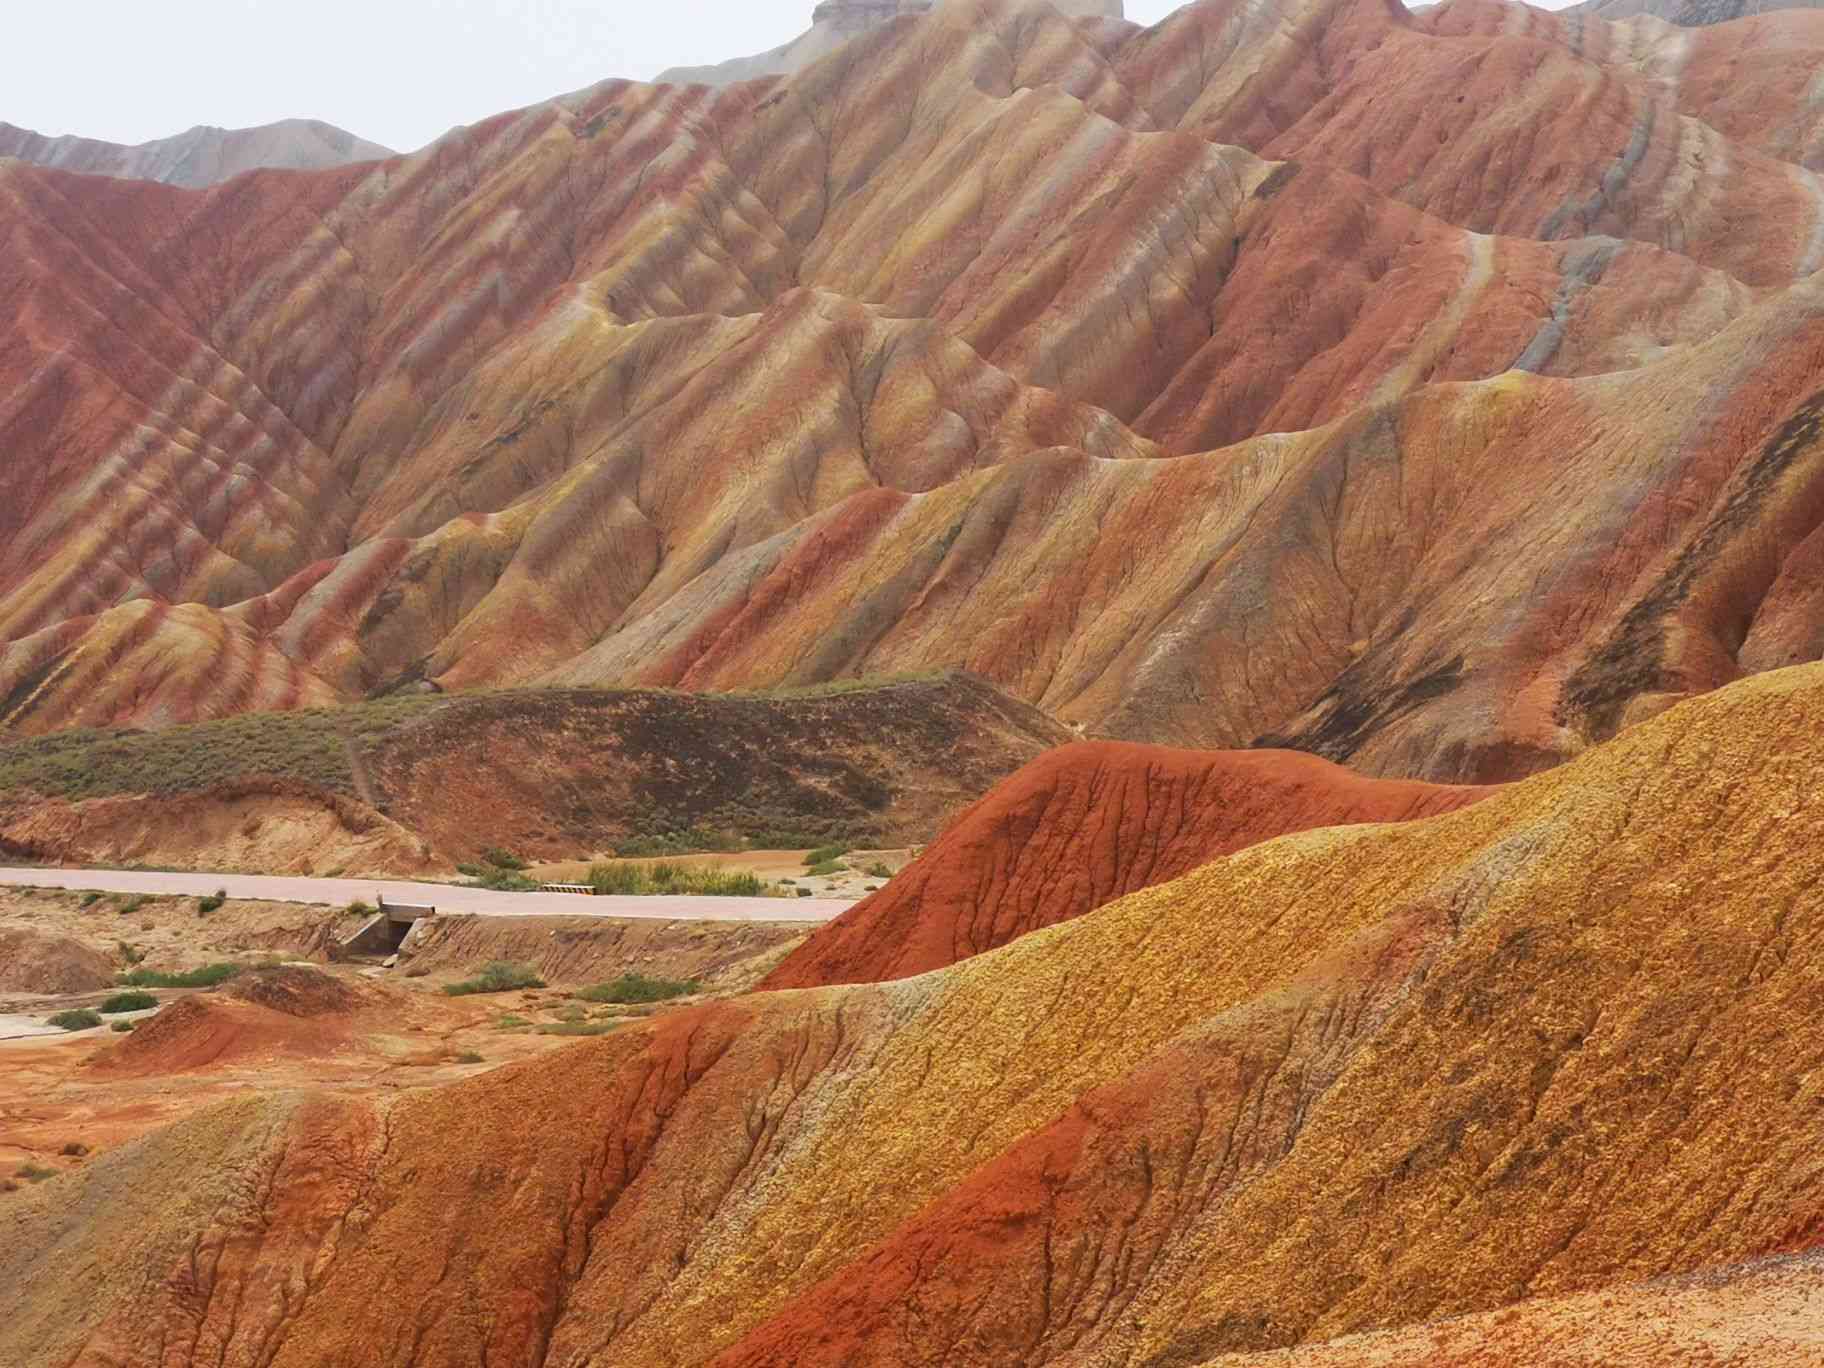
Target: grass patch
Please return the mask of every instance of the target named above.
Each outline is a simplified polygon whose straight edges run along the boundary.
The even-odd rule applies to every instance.
[[[830,877],[845,871],[846,867],[841,861],[832,859],[811,865],[806,872],[808,876],[817,877]]]
[[[581,989],[575,996],[585,1001],[597,1003],[636,1004],[666,1001],[698,992],[701,986],[698,981],[683,981],[652,978],[635,972],[624,974],[615,980]]]
[[[523,1028],[532,1024],[528,1019],[512,1014],[507,1014],[502,1016],[496,1024],[496,1029],[505,1030]]]
[[[138,968],[120,977],[119,986],[142,988],[208,988],[217,986],[243,972],[245,967],[238,964],[219,962],[193,970],[171,973]]]
[[[536,891],[539,885],[519,872],[490,865],[460,864],[457,871],[470,880],[471,885],[495,891]]]
[[[27,1162],[14,1171],[16,1176],[29,1182],[38,1183],[57,1176],[57,1170],[40,1166],[33,1163]]]
[[[621,864],[597,864],[590,867],[587,881],[597,894],[645,896],[682,895],[756,897],[771,896],[773,891],[765,881],[749,871],[735,871],[675,864],[666,860],[648,866]]]
[[[46,1024],[70,1032],[93,1028],[102,1024],[102,1017],[96,1012],[89,1009],[73,1009],[59,1012],[48,1018]]]
[[[616,1030],[619,1022],[565,1022],[542,1025],[536,1028],[535,1034],[555,1036],[578,1037],[591,1037],[603,1035]]]
[[[446,995],[455,996],[475,995],[544,987],[545,983],[529,965],[498,961],[487,964],[476,978],[446,985],[444,991]]]
[[[826,845],[806,853],[803,863],[808,867],[826,864],[836,861],[848,853],[851,847],[844,845]]]
[[[153,1009],[159,1005],[159,1000],[152,994],[141,991],[131,991],[112,995],[97,1009],[104,1015],[109,1015]]]

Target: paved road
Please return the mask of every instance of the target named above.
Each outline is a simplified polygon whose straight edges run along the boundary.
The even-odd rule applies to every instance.
[[[853,904],[847,900],[678,896],[648,897],[518,893],[405,881],[36,868],[0,868],[0,884],[135,894],[205,896],[224,888],[232,898],[344,906],[353,901],[375,902],[382,895],[390,902],[432,904],[442,913],[469,913],[491,916],[547,915],[732,922],[827,922]]]

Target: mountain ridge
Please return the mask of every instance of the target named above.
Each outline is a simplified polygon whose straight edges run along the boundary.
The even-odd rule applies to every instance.
[[[47,136],[0,121],[0,157],[13,157],[33,164],[86,174],[154,182],[199,189],[256,169],[314,170],[393,157],[395,152],[319,120],[290,119],[249,128],[229,129],[200,125],[175,135],[129,146],[73,135]]]

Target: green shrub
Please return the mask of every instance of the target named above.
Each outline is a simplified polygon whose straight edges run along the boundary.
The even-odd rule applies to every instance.
[[[807,875],[814,877],[830,877],[844,871],[846,867],[838,860],[827,860],[813,865],[807,869]]]
[[[664,1001],[698,992],[701,985],[696,981],[679,981],[647,977],[637,972],[624,974],[615,980],[581,989],[575,996],[586,1001],[600,1003],[633,1004]]]
[[[39,1166],[28,1161],[15,1170],[16,1177],[35,1183],[42,1182],[57,1175],[57,1170]]]
[[[770,894],[767,884],[750,871],[730,871],[661,861],[649,867],[626,864],[598,864],[591,866],[587,881],[598,894],[641,896],[677,895],[758,897]]]
[[[73,1032],[92,1028],[101,1024],[102,1017],[91,1009],[76,1009],[58,1012],[47,1019],[47,1025],[57,1027],[67,1032]]]
[[[153,1009],[159,1005],[159,1000],[152,994],[142,991],[131,991],[112,995],[98,1009],[104,1016]]]
[[[830,863],[847,854],[851,847],[844,845],[827,845],[811,851],[803,858],[806,866],[815,866]]]
[[[536,1028],[536,1033],[542,1035],[574,1037],[590,1037],[599,1036],[610,1032],[617,1028],[618,1022],[568,1022],[543,1025]]]
[[[202,916],[209,915],[220,908],[226,902],[228,897],[225,888],[218,888],[217,893],[200,898],[197,905],[197,915]]]
[[[483,994],[528,989],[542,988],[546,985],[529,965],[498,961],[487,964],[476,978],[448,985],[443,989],[447,995],[456,996]]]
[[[376,909],[361,900],[354,900],[349,903],[345,909],[345,914],[352,918],[365,918],[373,915]]]
[[[135,1028],[135,1023],[124,1020],[117,1020],[111,1023],[110,1029],[116,1033],[131,1033]]]
[[[883,861],[875,861],[866,867],[863,872],[870,877],[889,881],[893,876],[893,872]]]
[[[735,833],[697,826],[682,830],[633,836],[616,843],[614,854],[622,859],[701,853],[730,853],[744,848],[747,844]]]
[[[536,882],[515,871],[490,865],[463,864],[458,866],[458,871],[468,877],[474,886],[496,891],[536,891],[539,886]]]
[[[104,895],[102,893],[92,891],[85,894],[81,901],[81,907],[85,909],[89,908],[102,899]]]
[[[174,973],[154,971],[141,968],[124,975],[119,980],[120,986],[142,988],[205,988],[214,987],[243,972],[245,967],[238,964],[219,962],[193,970]]]
[[[517,855],[497,847],[488,847],[483,850],[482,857],[487,864],[500,869],[515,871],[523,871],[529,867],[528,862]]]

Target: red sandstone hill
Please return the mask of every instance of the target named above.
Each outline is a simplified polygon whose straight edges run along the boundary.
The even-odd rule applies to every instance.
[[[1200,1365],[1236,1352],[1295,1350],[1304,1362],[1499,1362],[1500,1352],[1643,1348],[1649,1360],[1806,1363],[1815,1253],[1824,1239],[1824,665],[1774,672],[1690,702],[1549,773],[1424,821],[1331,828],[1246,849],[1041,933],[911,980],[736,997],[628,1025],[604,1037],[446,1087],[365,1097],[342,1091],[250,1092],[0,1200],[0,1357],[11,1368],[258,1362],[275,1368]]]
[[[1366,779],[1315,757],[1286,752],[1196,752],[1122,743],[1084,743],[1051,750],[995,787],[886,887],[816,932],[760,984],[761,990],[892,980],[923,973],[1001,946],[1029,932],[1077,917],[1128,893],[1170,881],[1209,861],[1283,834],[1345,824],[1413,820],[1465,807],[1497,790]]]
[[[416,684],[627,683],[711,690],[964,667],[1067,721],[1118,737],[1218,748],[1267,739],[1387,775],[1483,783],[1538,771],[1689,695],[1824,651],[1816,407],[1824,384],[1824,185],[1810,166],[1824,114],[1805,94],[1816,28],[1785,13],[1679,33],[1675,50],[1647,31],[1468,0],[1413,15],[1382,0],[1203,0],[1152,29],[1071,21],[1044,4],[963,0],[873,30],[795,75],[715,89],[617,82],[468,128],[409,158],[311,173],[258,173],[200,192],[0,165],[0,719],[10,731],[174,721],[348,700]]]

